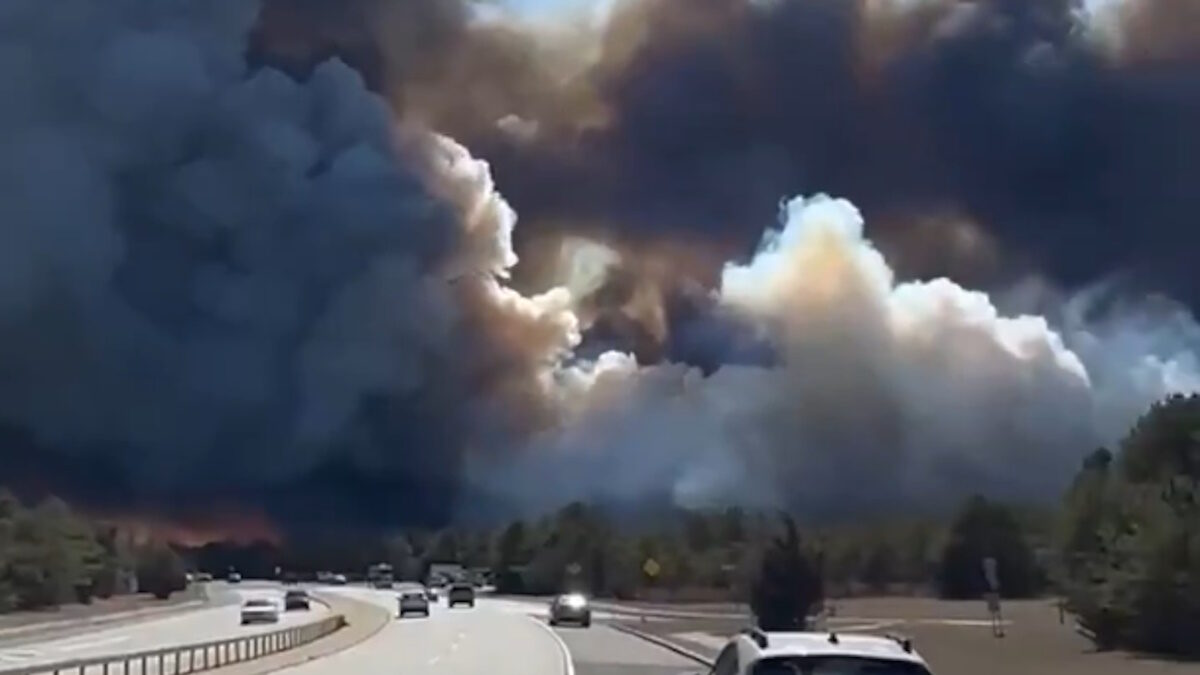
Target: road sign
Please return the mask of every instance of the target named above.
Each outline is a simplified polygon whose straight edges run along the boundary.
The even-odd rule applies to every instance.
[[[568,565],[566,569],[568,573],[573,576],[579,575],[581,573],[582,569],[581,565],[577,562],[573,562]]]
[[[988,557],[982,561],[985,578],[991,591],[996,592],[999,590],[999,583],[996,558]]]
[[[654,578],[661,572],[661,566],[652,558],[648,558],[645,562],[642,568],[645,574],[649,577]]]

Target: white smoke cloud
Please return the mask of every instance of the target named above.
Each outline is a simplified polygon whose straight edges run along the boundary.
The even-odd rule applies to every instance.
[[[1132,316],[1128,311],[1100,324],[1090,323],[1076,310],[1059,333],[1041,316],[1003,316],[985,294],[963,288],[946,279],[898,284],[880,252],[865,238],[863,218],[849,201],[818,196],[791,200],[784,208],[782,229],[769,231],[753,261],[727,265],[717,295],[718,306],[753,326],[778,349],[774,367],[726,366],[708,378],[680,364],[638,368],[631,357],[615,354],[562,370],[559,380],[565,414],[562,427],[541,437],[520,461],[499,473],[487,466],[491,486],[520,485],[534,509],[583,495],[612,500],[647,499],[667,494],[684,505],[720,502],[789,506],[814,513],[848,513],[906,505],[944,505],[974,490],[1010,498],[1047,498],[1057,494],[1085,454],[1099,444],[1113,442],[1148,404],[1170,392],[1200,390],[1196,357],[1200,330],[1186,313]]]

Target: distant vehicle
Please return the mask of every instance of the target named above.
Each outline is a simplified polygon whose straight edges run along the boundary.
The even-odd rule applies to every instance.
[[[425,588],[425,593],[426,597],[429,602],[437,602],[439,598],[438,592],[436,588],[431,586]]]
[[[242,625],[261,622],[274,623],[278,622],[280,618],[280,612],[278,604],[272,600],[260,598],[247,600],[242,606],[241,611],[241,621]]]
[[[452,608],[458,604],[465,604],[470,607],[474,607],[475,601],[475,589],[470,583],[455,583],[450,588],[447,597],[448,606]]]
[[[197,573],[195,579],[199,582],[212,582],[213,578],[212,574],[205,572]]]
[[[926,663],[913,647],[911,641],[905,638],[857,634],[843,634],[824,632],[765,632],[755,629],[749,629],[733,637],[719,654],[711,672],[723,675],[788,675],[816,673],[838,673],[882,675],[932,675]]]
[[[568,593],[557,596],[551,601],[549,617],[549,622],[552,627],[565,623],[574,623],[586,628],[591,626],[591,609],[589,601],[582,593]]]
[[[306,590],[300,589],[292,589],[285,592],[284,601],[285,611],[300,610],[310,610],[310,598]]]
[[[334,585],[343,585],[347,584],[347,578],[344,574],[336,573],[331,575],[329,582]]]
[[[403,618],[406,614],[415,613],[428,617],[430,612],[430,606],[428,598],[424,592],[417,590],[409,590],[401,593],[398,599],[399,607],[399,616]]]
[[[370,585],[375,588],[392,588],[394,583],[394,576],[392,566],[386,563],[378,563],[369,567],[367,575],[367,580]]]
[[[239,583],[243,580],[241,574],[235,571],[230,571],[227,576],[227,583]]]

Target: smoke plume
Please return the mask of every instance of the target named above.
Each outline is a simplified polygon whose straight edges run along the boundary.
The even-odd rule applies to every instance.
[[[237,505],[282,523],[434,523],[582,499],[773,505],[826,516],[918,505],[940,506],[970,490],[1032,500],[1054,497],[1085,452],[1114,438],[1155,397],[1200,388],[1200,330],[1189,311],[1200,299],[1190,258],[1200,152],[1200,59],[1187,0],[1089,3],[982,0],[624,0],[602,15],[518,18],[456,0],[58,0],[55,12],[32,0],[10,0],[0,11],[0,466],[0,478],[121,512]]]

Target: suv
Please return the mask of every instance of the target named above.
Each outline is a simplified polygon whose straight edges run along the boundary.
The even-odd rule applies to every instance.
[[[286,611],[297,610],[310,610],[310,599],[307,592],[301,589],[292,589],[285,593],[284,603]]]
[[[472,585],[465,583],[456,583],[450,587],[447,597],[447,603],[451,608],[460,603],[473,607],[475,603],[475,590]]]
[[[710,675],[821,675],[825,673],[887,675],[932,675],[926,663],[914,649],[910,640],[898,637],[851,634],[840,635],[834,632],[766,632],[756,629],[748,629],[732,638],[719,655]]]

